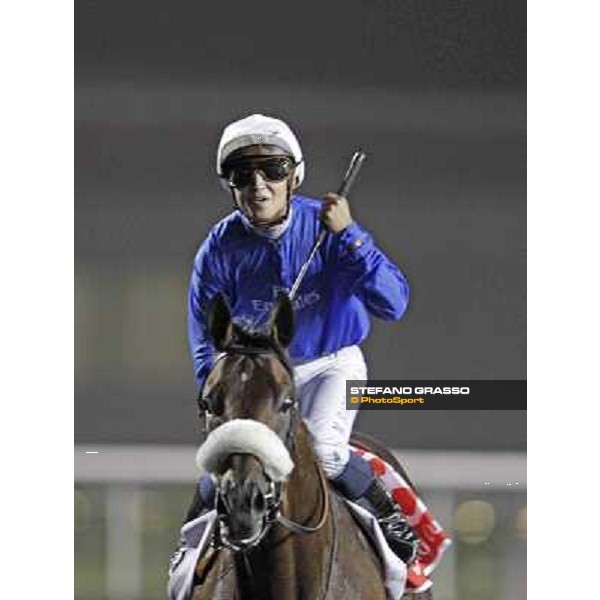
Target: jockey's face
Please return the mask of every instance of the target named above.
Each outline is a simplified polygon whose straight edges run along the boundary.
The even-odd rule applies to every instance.
[[[257,225],[267,225],[278,222],[286,215],[288,207],[288,195],[294,187],[295,172],[293,159],[282,149],[271,145],[253,145],[242,149],[236,153],[230,170],[228,174],[236,204],[249,219],[253,223]]]

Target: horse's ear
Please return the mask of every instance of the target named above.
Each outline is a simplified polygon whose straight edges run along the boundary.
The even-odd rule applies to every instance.
[[[284,348],[288,347],[292,340],[294,332],[294,316],[292,304],[287,294],[283,293],[279,293],[276,299],[271,315],[270,335]]]
[[[207,313],[207,319],[208,331],[217,350],[222,351],[230,340],[232,335],[232,323],[230,310],[224,297],[222,294],[217,294],[210,302]]]

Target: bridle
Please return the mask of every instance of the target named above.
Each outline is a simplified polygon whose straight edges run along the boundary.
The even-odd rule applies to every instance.
[[[220,478],[218,478],[216,492],[219,527],[215,529],[214,548],[224,547],[236,552],[243,552],[258,545],[263,539],[274,523],[278,523],[285,528],[297,534],[311,534],[317,532],[324,526],[330,511],[327,483],[323,471],[316,466],[318,475],[323,505],[322,513],[316,525],[304,525],[296,522],[283,515],[281,508],[283,497],[283,482],[272,481],[266,474],[268,489],[264,497],[266,505],[265,512],[260,533],[252,538],[234,542],[230,539],[227,520],[230,513],[226,496],[223,492]],[[293,383],[294,379],[292,365],[280,345],[267,336],[253,335],[236,329],[236,336],[223,348],[213,367],[213,371],[219,362],[228,357],[235,356],[265,357],[274,356],[280,361]],[[292,393],[284,401],[278,411],[289,414],[289,423],[285,435],[280,436],[287,450],[293,454],[296,433],[300,417],[294,387]],[[207,433],[210,427],[209,423],[215,415],[211,400],[201,395],[198,401],[200,410],[206,412]]]

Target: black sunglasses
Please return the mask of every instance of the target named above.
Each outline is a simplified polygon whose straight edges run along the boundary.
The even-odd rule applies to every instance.
[[[240,160],[225,167],[225,177],[228,181],[230,187],[240,189],[245,187],[251,183],[254,176],[254,172],[258,171],[267,181],[274,182],[283,181],[289,176],[296,165],[290,157],[269,157],[262,159],[254,158],[250,160]]]

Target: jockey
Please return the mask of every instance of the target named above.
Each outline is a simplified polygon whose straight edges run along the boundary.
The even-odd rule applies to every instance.
[[[218,147],[216,169],[224,188],[230,192],[234,211],[216,224],[200,247],[195,258],[189,291],[188,316],[188,335],[198,385],[201,389],[213,363],[214,349],[207,334],[206,311],[211,299],[218,293],[224,294],[237,324],[255,327],[264,325],[278,293],[290,290],[323,225],[327,228],[327,235],[293,301],[295,317],[295,335],[289,349],[294,371],[299,409],[311,435],[315,452],[327,477],[345,496],[366,506],[375,514],[392,549],[408,564],[414,557],[418,541],[408,523],[366,461],[349,450],[348,444],[357,410],[346,410],[346,379],[367,380],[367,368],[360,347],[370,330],[370,315],[389,320],[401,319],[408,305],[409,289],[404,275],[375,244],[372,237],[354,221],[346,198],[330,192],[321,199],[304,198],[296,193],[305,176],[305,163],[298,140],[289,127],[280,120],[255,113],[225,127]],[[211,507],[214,502],[214,485],[210,476],[202,476],[194,503],[187,519],[194,518],[202,508]]]

